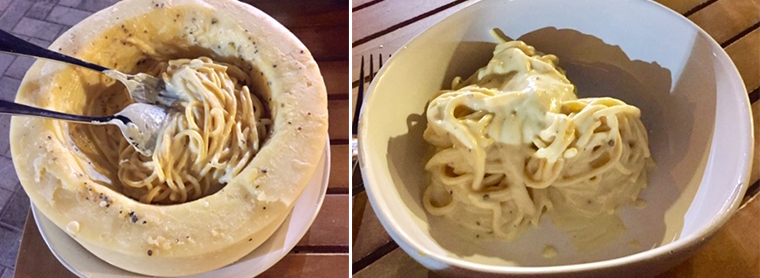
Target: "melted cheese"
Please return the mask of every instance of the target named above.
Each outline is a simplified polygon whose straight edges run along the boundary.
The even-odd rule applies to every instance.
[[[503,41],[496,46],[490,62],[466,80],[454,79],[451,90],[444,90],[430,102],[427,111],[428,126],[423,138],[436,147],[436,152],[426,165],[433,179],[422,197],[426,210],[432,214],[442,216],[475,231],[490,233],[507,240],[513,240],[530,224],[536,225],[545,211],[549,211],[556,225],[572,233],[579,248],[592,246],[620,234],[624,227],[615,214],[618,208],[634,202],[640,190],[646,186],[646,165],[650,159],[646,131],[641,123],[639,109],[616,99],[606,98],[577,99],[573,86],[559,67],[557,56],[539,54],[534,48],[520,41]]]

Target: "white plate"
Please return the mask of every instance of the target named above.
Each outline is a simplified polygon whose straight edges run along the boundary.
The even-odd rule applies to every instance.
[[[282,225],[264,243],[249,254],[232,264],[216,270],[186,277],[199,278],[228,278],[251,277],[258,275],[272,266],[287,254],[298,243],[308,230],[316,217],[324,200],[329,180],[330,150],[328,143],[316,171]],[[35,221],[45,242],[57,259],[69,270],[80,277],[106,278],[141,277],[149,277],[124,270],[111,265],[95,256],[85,249],[51,221],[32,204],[32,210]]]

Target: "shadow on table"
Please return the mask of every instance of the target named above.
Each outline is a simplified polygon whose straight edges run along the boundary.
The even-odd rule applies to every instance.
[[[695,196],[700,180],[705,168],[715,117],[715,82],[702,82],[706,85],[695,89],[693,79],[702,77],[714,71],[711,63],[701,63],[694,59],[710,49],[694,48],[675,85],[672,84],[671,71],[654,62],[632,60],[620,47],[607,44],[599,38],[573,30],[548,27],[533,31],[519,38],[542,52],[554,54],[560,58],[560,66],[567,71],[567,76],[577,87],[579,97],[610,96],[641,108],[643,121],[649,132],[650,148],[657,165],[649,172],[650,185],[639,196],[649,204],[644,210],[625,208],[620,212],[629,230],[624,235],[598,252],[583,252],[567,249],[552,261],[541,258],[542,245],[535,247],[535,242],[549,242],[537,234],[547,235],[542,228],[530,228],[515,242],[507,243],[496,240],[462,240],[464,236],[454,234],[461,230],[424,212],[421,202],[422,193],[430,180],[424,170],[424,164],[430,156],[422,135],[427,123],[424,114],[412,114],[407,117],[408,133],[389,139],[387,157],[394,184],[400,193],[409,195],[414,202],[405,202],[409,210],[421,219],[427,220],[429,233],[440,246],[459,257],[481,256],[492,262],[500,261],[504,264],[533,265],[560,265],[610,259],[641,251],[618,246],[637,239],[642,249],[652,248],[673,241],[679,237],[684,224],[685,214]],[[458,47],[450,67],[441,88],[450,88],[448,82],[456,76],[467,76],[489,61],[495,44],[482,42],[462,42]],[[698,107],[694,97],[701,94],[701,97],[712,96],[713,101],[702,101],[702,107]]]

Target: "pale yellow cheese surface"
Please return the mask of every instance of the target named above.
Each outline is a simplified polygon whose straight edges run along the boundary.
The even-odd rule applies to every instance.
[[[49,48],[98,64],[130,73],[140,72],[159,60],[207,56],[217,61],[233,64],[250,73],[254,80],[250,87],[270,105],[274,131],[256,156],[242,172],[219,192],[192,202],[169,206],[145,205],[123,195],[112,165],[107,164],[106,153],[98,152],[92,142],[120,135],[101,127],[94,128],[60,121],[26,117],[14,117],[11,126],[11,148],[17,172],[24,188],[36,206],[49,218],[94,254],[116,266],[147,275],[174,276],[203,272],[231,263],[248,253],[269,237],[283,220],[313,174],[324,149],[327,132],[327,104],[324,84],[317,65],[304,45],[278,23],[258,10],[235,1],[187,0],[163,1],[130,0],[119,3],[88,18],[57,39]],[[55,62],[39,60],[28,72],[17,95],[17,102],[68,113],[99,115],[124,102],[123,87],[100,73]]]

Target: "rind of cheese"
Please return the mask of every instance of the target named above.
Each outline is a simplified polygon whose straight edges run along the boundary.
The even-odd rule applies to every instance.
[[[258,77],[252,91],[261,93],[270,106],[275,130],[256,156],[242,172],[219,192],[195,201],[177,205],[161,206],[144,204],[120,194],[107,170],[92,164],[90,153],[77,137],[77,126],[66,122],[28,117],[14,117],[11,123],[11,149],[16,170],[24,189],[41,212],[64,230],[76,223],[76,232],[68,234],[98,257],[118,267],[141,274],[161,276],[179,276],[205,272],[234,262],[264,242],[282,223],[313,174],[325,147],[328,123],[326,89],[317,65],[310,53],[298,39],[272,18],[251,6],[230,0],[127,0],[94,14],[66,32],[51,45],[51,49],[106,66],[129,72],[140,71],[140,59],[146,57],[171,59],[207,56],[227,62],[235,62]],[[26,74],[17,95],[16,102],[64,112],[81,113],[96,94],[107,93],[120,85],[96,72],[55,62],[38,60]]]

